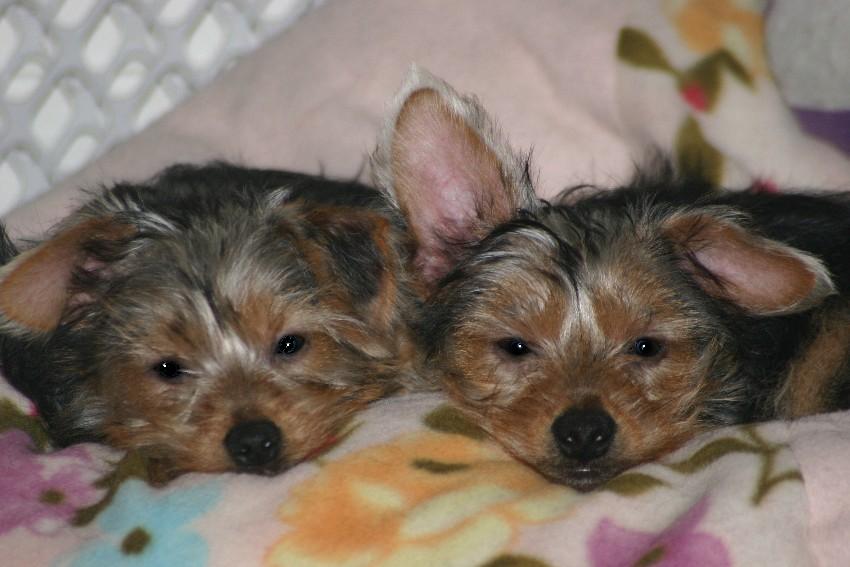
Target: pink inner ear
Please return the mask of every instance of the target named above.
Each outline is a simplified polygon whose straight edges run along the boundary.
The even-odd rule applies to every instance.
[[[55,239],[19,256],[7,267],[6,275],[0,283],[0,310],[7,319],[29,330],[40,332],[49,332],[58,325],[65,307],[71,275],[78,257],[78,251],[73,243],[60,239]]]
[[[733,223],[700,214],[697,218],[681,219],[677,223],[688,223],[692,227],[686,231],[678,230],[679,234],[690,234],[687,245],[695,261],[719,280],[719,284],[709,278],[700,278],[701,284],[707,292],[727,298],[753,314],[762,315],[772,315],[796,312],[813,306],[834,291],[830,277],[820,262],[811,256],[781,243],[753,235]]]
[[[128,237],[132,231],[131,227],[117,223],[107,217],[84,221],[64,231],[33,249],[23,253],[3,268],[0,274],[0,312],[6,320],[27,331],[44,333],[52,331],[60,322],[69,301],[81,300],[70,296],[69,289],[73,272],[78,265],[87,261],[82,252],[82,244],[93,238],[116,239]]]
[[[407,99],[397,120],[392,147],[392,166],[396,192],[407,215],[419,245],[418,262],[426,281],[433,282],[446,273],[455,261],[453,243],[464,243],[478,239],[493,225],[510,218],[514,210],[505,186],[499,160],[463,118],[453,113],[437,92],[427,89],[415,92]]]

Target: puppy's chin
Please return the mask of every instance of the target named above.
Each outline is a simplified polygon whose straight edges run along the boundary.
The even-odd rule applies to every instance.
[[[617,475],[621,469],[578,468],[565,471],[562,483],[580,492],[589,492],[602,486]]]
[[[233,466],[230,472],[241,473],[262,476],[274,476],[292,467],[292,465],[281,460],[277,460],[273,462],[259,466],[245,467],[241,467]]]
[[[143,460],[148,478],[153,484],[164,484],[182,475],[192,473],[232,473],[271,477],[280,474],[296,464],[281,458],[262,465],[241,467],[225,459],[219,462],[199,462],[195,460],[189,460],[172,455],[171,456],[160,453],[155,456],[138,451]]]
[[[589,492],[601,487],[614,478],[626,469],[626,465],[607,462],[584,464],[566,464],[562,462],[554,465],[550,464],[544,467],[538,467],[539,471],[552,482],[565,485],[579,492]]]

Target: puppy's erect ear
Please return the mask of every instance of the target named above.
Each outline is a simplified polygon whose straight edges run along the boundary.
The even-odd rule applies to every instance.
[[[69,308],[94,300],[81,290],[74,290],[75,279],[85,275],[92,276],[104,270],[104,265],[98,253],[105,243],[114,243],[131,237],[136,229],[107,217],[87,219],[64,229],[48,240],[16,257],[0,270],[0,319],[7,330],[21,334],[38,334],[51,332],[59,325]]]
[[[459,95],[450,86],[421,69],[413,68],[396,101],[396,110],[391,116],[372,159],[372,167],[377,185],[391,194],[407,219],[416,241],[416,264],[427,284],[431,285],[448,272],[458,260],[464,245],[475,242],[486,236],[494,227],[512,218],[519,209],[532,209],[536,204],[527,157],[516,154],[503,138],[496,124],[487,115],[475,98]]]
[[[696,278],[700,286],[711,295],[732,301],[751,314],[762,316],[790,314],[803,311],[815,306],[836,291],[829,273],[820,260],[804,252],[780,242],[760,236],[745,228],[737,220],[721,211],[705,210],[673,215],[667,220],[663,230],[678,248],[686,267]]]

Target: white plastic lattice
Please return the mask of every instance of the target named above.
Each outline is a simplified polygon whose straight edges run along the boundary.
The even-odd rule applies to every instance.
[[[131,134],[137,132],[215,76],[232,61],[291,23],[322,0],[124,0],[0,0],[0,214],[46,190],[49,186]]]

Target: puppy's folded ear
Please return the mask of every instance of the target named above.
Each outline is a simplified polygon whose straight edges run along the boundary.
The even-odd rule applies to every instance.
[[[302,243],[313,271],[321,283],[335,287],[343,293],[345,305],[353,308],[365,326],[361,330],[351,329],[353,335],[363,335],[356,342],[361,343],[365,350],[381,350],[383,341],[375,341],[374,333],[393,333],[401,318],[412,315],[401,311],[413,309],[412,301],[417,291],[414,282],[403,268],[409,263],[410,243],[405,232],[388,217],[375,211],[341,206],[325,206],[306,209],[305,219],[311,228],[310,236]],[[375,357],[389,356],[388,352],[370,352]]]
[[[789,314],[804,311],[815,306],[836,291],[828,270],[820,260],[809,254],[780,242],[763,237],[747,229],[734,217],[721,211],[704,210],[672,215],[666,222],[662,232],[673,241],[682,259],[685,268],[692,273],[699,285],[710,295],[731,301],[749,313],[761,316]]]
[[[515,153],[506,142],[496,124],[473,97],[461,96],[445,83],[421,69],[414,67],[397,97],[395,106],[372,158],[372,166],[376,184],[391,194],[407,219],[416,241],[417,249],[415,262],[428,285],[433,284],[448,272],[459,259],[464,246],[480,240],[496,226],[512,218],[519,209],[532,209],[536,202],[530,175],[528,157]]]
[[[107,252],[117,243],[125,241],[135,233],[135,229],[110,217],[85,219],[74,225],[62,229],[50,239],[19,255],[0,270],[0,318],[5,328],[14,333],[24,335],[34,335],[48,333],[55,329],[73,309],[94,300],[91,294],[79,284],[84,280],[92,280],[107,269],[105,259]]]

